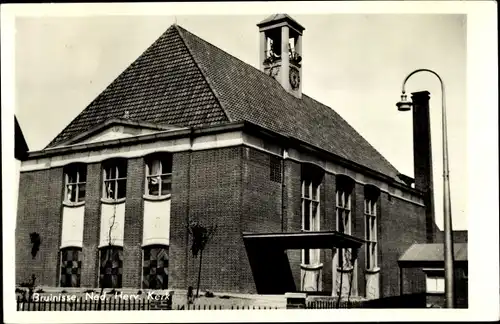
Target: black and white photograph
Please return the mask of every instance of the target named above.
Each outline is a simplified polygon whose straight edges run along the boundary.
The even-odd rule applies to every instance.
[[[362,320],[364,312],[374,312],[372,319],[446,319],[499,318],[498,257],[498,229],[497,66],[496,3],[458,1],[324,2],[63,4],[2,5],[2,139],[4,282],[5,322],[118,322],[169,321],[319,321]]]

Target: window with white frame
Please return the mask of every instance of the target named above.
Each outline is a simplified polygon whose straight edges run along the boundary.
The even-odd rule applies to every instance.
[[[171,194],[172,184],[172,154],[156,154],[151,156],[146,159],[146,179],[145,194],[149,196],[166,196]]]
[[[321,177],[311,171],[303,167],[301,186],[301,200],[302,222],[302,231],[320,231],[320,191]],[[302,264],[318,264],[320,261],[320,250],[312,250],[306,249],[302,251]]]
[[[351,215],[351,200],[352,192],[354,185],[353,181],[351,179],[344,176],[337,177],[336,200],[336,223],[337,231],[344,234],[351,235],[351,222],[352,224]],[[349,267],[351,262],[350,257],[351,253],[350,249],[342,249],[342,254],[339,258],[339,262],[338,266],[341,268]]]
[[[85,202],[86,185],[87,167],[85,164],[72,164],[65,167],[64,171],[65,179],[65,188],[64,201],[71,203]]]
[[[366,268],[370,270],[376,269],[378,265],[377,262],[377,221],[378,207],[377,203],[379,195],[378,188],[367,186],[369,187],[365,187],[364,209],[365,227],[366,253]]]
[[[428,270],[424,270],[426,274],[426,292],[429,293],[444,293],[445,289],[444,272],[444,270],[438,269]]]
[[[124,159],[119,159],[115,160],[107,161],[103,166],[103,197],[107,199],[116,200],[120,199],[125,198],[126,194],[127,166],[127,161]]]

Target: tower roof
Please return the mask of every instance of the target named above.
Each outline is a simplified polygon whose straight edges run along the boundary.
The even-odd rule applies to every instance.
[[[287,14],[280,13],[278,14],[274,14],[268,17],[256,25],[260,28],[263,28],[272,25],[277,24],[283,22],[287,22],[295,28],[301,32],[305,30],[306,29],[295,20]]]
[[[130,120],[187,127],[199,127],[217,125],[232,122],[247,121],[288,137],[296,139],[373,170],[396,179],[399,172],[373,147],[340,116],[332,109],[306,95],[299,99],[288,93],[277,80],[209,43],[177,25],[173,25],[163,34],[72,121],[47,147],[52,147],[60,145],[74,137],[111,118],[120,118],[127,111]]]

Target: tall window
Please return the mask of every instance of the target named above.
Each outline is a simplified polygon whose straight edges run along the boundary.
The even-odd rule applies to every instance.
[[[108,161],[104,164],[104,173],[103,177],[104,181],[103,186],[103,197],[109,199],[117,200],[118,199],[125,198],[126,194],[126,187],[127,165],[127,161],[123,159],[114,160]]]
[[[143,267],[143,281],[142,279],[144,289],[168,289],[168,267],[169,263],[168,256],[168,246],[160,245],[155,245],[153,246],[148,246],[144,248]]]
[[[318,171],[311,167],[307,168],[302,168],[301,195],[302,225],[302,231],[320,231],[320,187],[322,176]],[[312,250],[306,249],[302,251],[302,264],[318,264],[320,261],[320,250]]]
[[[344,176],[338,176],[336,180],[337,184],[336,193],[336,221],[337,231],[344,234],[351,235],[351,199],[354,183],[351,179]],[[339,267],[342,268],[352,265],[349,263],[351,262],[350,257],[351,253],[350,249],[343,249],[341,257],[339,257]]]
[[[165,196],[171,194],[172,180],[172,154],[156,154],[146,159],[146,195],[153,196]]]
[[[109,246],[101,248],[100,253],[100,280],[99,284],[101,288],[122,288],[123,259],[123,250],[121,247],[113,246]]]
[[[366,253],[366,269],[373,269],[377,268],[377,210],[377,202],[379,195],[378,189],[368,186],[365,189],[364,209],[365,227]]]
[[[60,287],[80,287],[81,271],[81,248],[68,247],[61,250],[61,255],[60,278]]]
[[[73,164],[66,166],[64,171],[65,177],[65,190],[64,201],[74,203],[86,201],[85,200],[86,184],[87,168],[85,164]]]

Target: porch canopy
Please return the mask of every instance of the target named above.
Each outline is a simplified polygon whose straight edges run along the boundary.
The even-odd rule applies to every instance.
[[[257,291],[260,294],[282,294],[297,291],[290,266],[288,256],[284,251],[295,249],[320,249],[349,248],[356,249],[360,248],[365,241],[362,239],[335,231],[306,231],[308,232],[276,233],[242,233],[243,239],[252,271]]]

